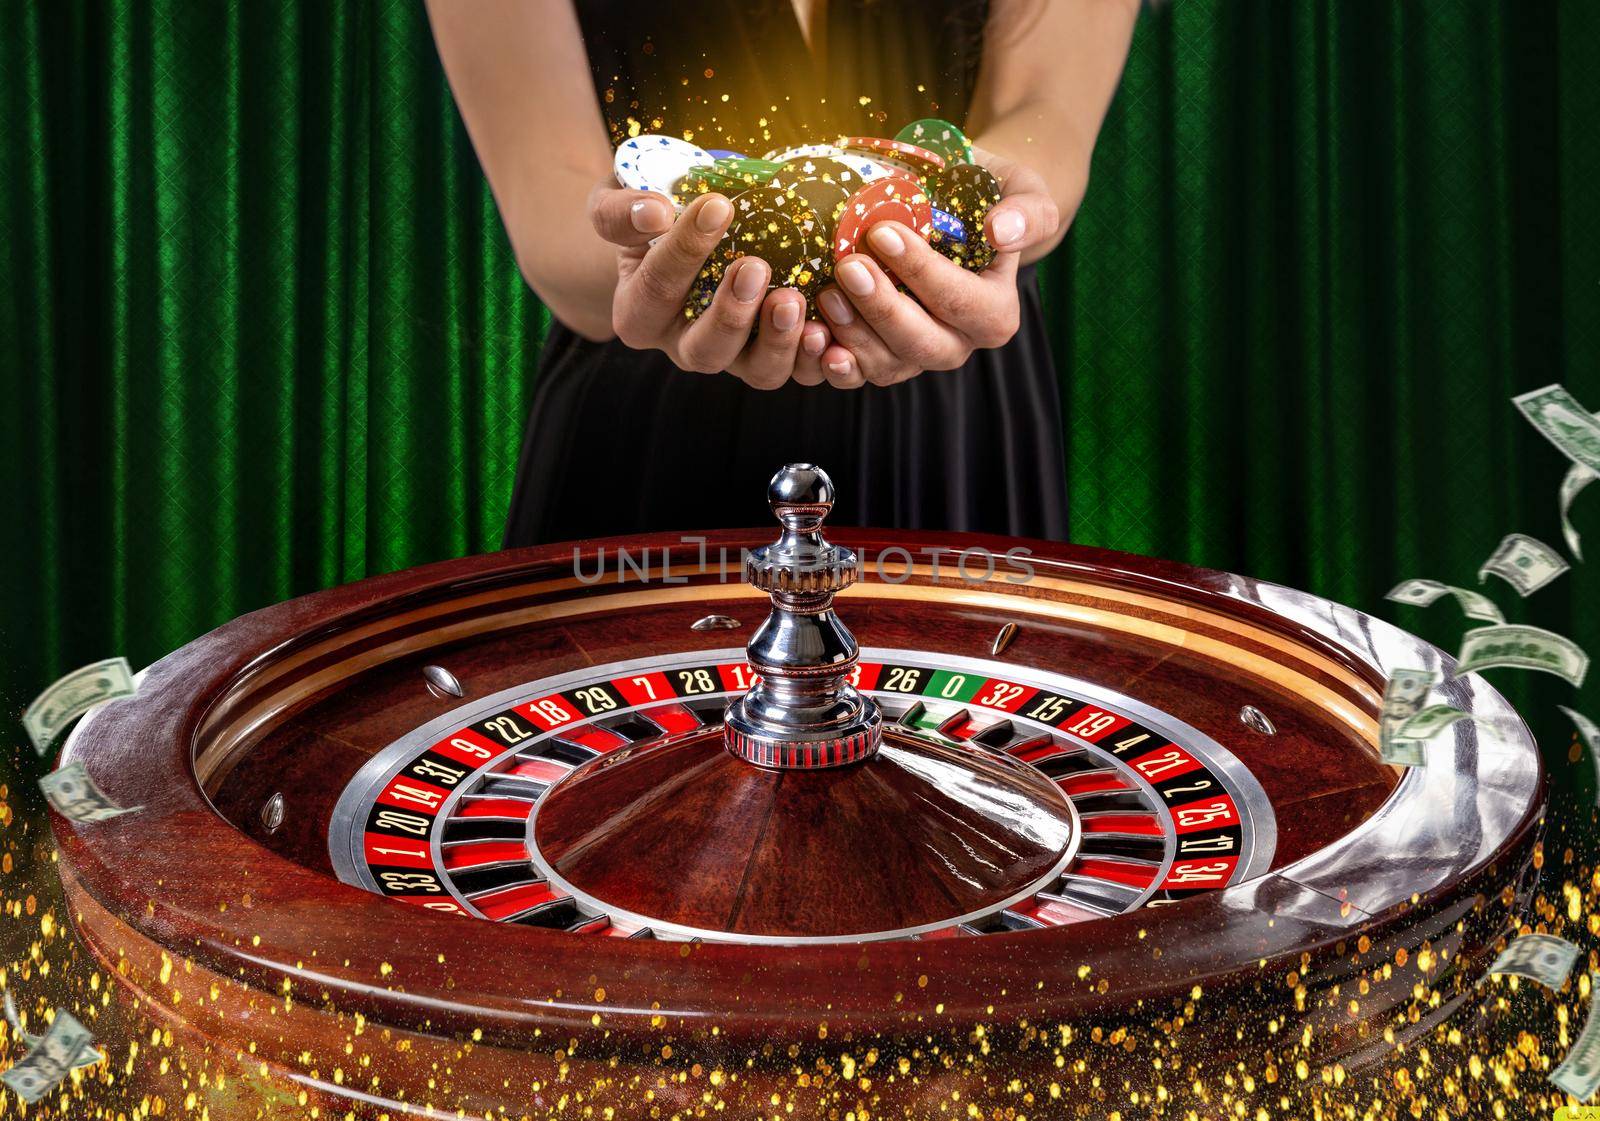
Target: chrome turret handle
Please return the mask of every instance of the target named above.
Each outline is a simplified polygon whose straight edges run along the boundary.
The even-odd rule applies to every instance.
[[[820,529],[834,501],[834,489],[826,472],[811,464],[792,464],[779,471],[769,483],[769,504],[783,528],[778,541],[753,551],[746,563],[746,576],[752,585],[769,593],[773,609],[748,643],[747,658],[760,680],[727,708],[725,739],[729,751],[755,765],[778,769],[812,769],[856,763],[877,752],[883,719],[876,703],[858,692],[849,681],[860,654],[854,637],[832,609],[834,594],[854,582],[859,571],[853,551],[827,542]]]

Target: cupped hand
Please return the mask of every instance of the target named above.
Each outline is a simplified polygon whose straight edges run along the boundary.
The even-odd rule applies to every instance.
[[[829,344],[829,330],[819,322],[805,322],[805,298],[794,288],[767,289],[772,270],[765,261],[747,255],[728,265],[711,304],[692,321],[684,316],[684,306],[694,280],[727,229],[734,212],[728,199],[716,193],[697,197],[675,219],[671,203],[659,194],[624,189],[608,178],[592,192],[589,203],[590,220],[601,237],[617,246],[618,280],[613,302],[613,327],[619,339],[632,348],[661,350],[683,370],[708,373],[727,372],[756,388],[775,389],[791,379],[806,385],[820,384],[825,377],[819,360]],[[754,340],[750,336],[759,316],[761,329]]]
[[[982,233],[998,251],[992,264],[976,274],[947,259],[904,224],[888,221],[875,224],[865,236],[870,253],[854,253],[836,262],[835,283],[819,295],[819,305],[835,339],[820,357],[825,380],[840,388],[893,384],[926,372],[960,367],[975,350],[1001,346],[1014,336],[1021,320],[1016,276],[1022,255],[1028,248],[1051,241],[1060,225],[1060,212],[1040,175],[1021,165],[985,154],[983,161],[1001,182],[1002,198],[990,211]],[[901,293],[884,270],[886,265],[916,298]]]

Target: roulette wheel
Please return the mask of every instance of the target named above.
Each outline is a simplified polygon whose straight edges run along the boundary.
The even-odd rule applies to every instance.
[[[1536,744],[1507,702],[1478,676],[1446,677],[1447,699],[1468,713],[1417,767],[1393,768],[1379,757],[1383,681],[1395,668],[1449,670],[1443,652],[1359,611],[1253,579],[1070,545],[954,534],[839,530],[823,535],[833,488],[819,468],[793,464],[773,478],[768,497],[782,530],[593,541],[453,560],[321,592],[243,616],[144,670],[137,693],[80,721],[62,751],[134,814],[84,825],[53,817],[74,927],[136,1013],[214,1058],[243,1112],[271,1092],[331,1114],[509,1116],[567,1108],[671,1116],[724,1108],[781,1114],[813,1092],[824,1109],[914,1114],[960,1101],[973,1052],[1005,1054],[1006,1078],[1057,1077],[1066,1043],[1147,1021],[1225,1059],[1245,1047],[1249,1023],[1342,1070],[1373,1061],[1407,1033],[1421,1033],[1460,1007],[1526,904],[1546,789]],[[1131,1048],[1109,1047],[1096,1063],[1142,1062]]]

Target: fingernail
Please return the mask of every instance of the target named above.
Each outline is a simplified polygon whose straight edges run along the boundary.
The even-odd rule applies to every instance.
[[[821,329],[806,332],[802,340],[802,349],[811,356],[819,356],[826,347],[826,334]]]
[[[884,256],[897,257],[906,251],[906,243],[891,223],[884,223],[873,228],[869,234],[869,240],[873,248]]]
[[[848,358],[827,364],[829,370],[837,375],[844,375],[848,374],[851,368],[851,362]]]
[[[800,307],[791,300],[778,304],[773,313],[773,324],[780,331],[786,332],[794,329],[800,321]]]
[[[712,196],[701,206],[696,215],[695,222],[697,229],[704,233],[713,233],[721,229],[731,217],[732,209],[728,200],[719,195]]]
[[[872,276],[860,261],[849,261],[838,267],[836,276],[842,286],[854,295],[861,296],[870,295],[874,290],[875,286]]]
[[[1025,234],[1026,222],[1022,214],[1015,210],[1009,210],[995,216],[992,223],[992,231],[996,244],[1001,247],[1014,243]]]
[[[751,259],[741,265],[735,277],[733,288],[735,297],[742,302],[748,302],[754,300],[766,290],[768,274],[768,268],[762,261]]]
[[[657,233],[665,230],[670,223],[663,203],[653,200],[641,200],[633,203],[630,208],[631,221],[635,229],[642,233]]]
[[[840,324],[847,324],[853,320],[854,315],[847,300],[837,292],[831,290],[821,294],[819,298],[823,310],[829,319]]]

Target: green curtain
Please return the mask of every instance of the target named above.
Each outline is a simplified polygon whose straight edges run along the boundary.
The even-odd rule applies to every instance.
[[[0,46],[0,392],[1,699],[15,713],[56,673],[115,651],[142,665],[242,611],[367,574],[496,547],[547,314],[523,285],[441,73],[420,4],[7,0]],[[1600,7],[1587,0],[1541,3],[1177,0],[1146,12],[1096,156],[1088,201],[1042,278],[1064,392],[1074,540],[1266,576],[1384,614],[1451,646],[1461,625],[1444,602],[1426,614],[1382,604],[1382,592],[1403,575],[1472,583],[1480,560],[1512,529],[1560,542],[1555,502],[1564,463],[1509,406],[1513,392],[1559,379],[1600,410],[1600,63]],[[1580,570],[1512,611],[1600,649],[1599,580]],[[1577,510],[1600,557],[1600,487]]]

